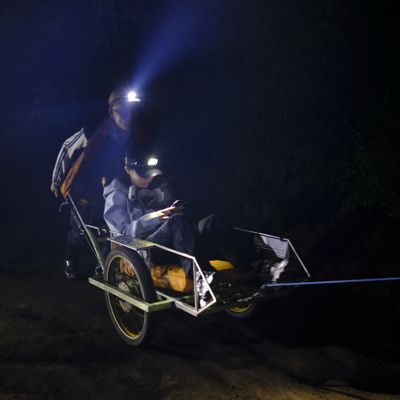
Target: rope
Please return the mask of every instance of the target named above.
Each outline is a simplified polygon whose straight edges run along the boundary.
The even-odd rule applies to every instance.
[[[296,282],[276,283],[267,283],[262,286],[264,287],[271,287],[294,286],[318,285],[340,284],[345,283],[355,283],[376,282],[395,281],[399,281],[400,277],[387,277],[385,278],[370,278],[360,279],[340,280],[336,280],[314,281]]]

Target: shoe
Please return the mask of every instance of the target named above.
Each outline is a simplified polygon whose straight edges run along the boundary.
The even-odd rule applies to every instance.
[[[101,266],[99,265],[98,264],[95,268],[93,276],[96,279],[102,279],[103,277],[103,270]]]
[[[205,280],[199,275],[197,275],[197,283],[196,281],[198,296],[199,294],[199,302],[201,308],[207,305],[212,298],[210,291],[204,281],[206,281],[216,297],[218,302],[226,293],[233,289],[232,283],[225,279],[225,278],[221,272],[213,271],[203,271],[204,277],[205,275]]]
[[[78,270],[72,261],[68,260],[65,260],[65,265],[64,274],[66,279],[71,280],[76,280],[78,277]]]
[[[274,264],[275,263],[269,260],[259,260],[252,265],[258,279],[262,280],[263,281],[270,281],[271,279],[271,268]]]
[[[202,271],[205,277],[205,279],[199,274],[197,274],[196,279],[196,285],[199,298],[200,308],[202,308],[207,305],[207,304],[211,298],[211,295],[205,281],[210,285],[212,282],[214,278],[215,272]]]
[[[286,267],[288,263],[288,260],[285,259],[278,263],[275,263],[274,266],[272,266],[270,270],[272,281],[274,283],[276,283],[279,279],[281,275],[285,270]]]
[[[261,260],[259,264],[257,265],[256,270],[256,275],[260,280],[275,283],[280,279],[280,277],[285,270],[289,260],[284,259],[282,260],[275,261],[265,260]]]

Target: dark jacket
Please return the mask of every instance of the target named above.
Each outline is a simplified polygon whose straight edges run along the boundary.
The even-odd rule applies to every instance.
[[[62,146],[58,155],[54,168],[52,176],[52,183],[56,188],[60,188],[63,183],[71,187],[72,192],[78,194],[79,197],[94,201],[102,199],[102,188],[101,181],[104,176],[112,179],[114,177],[123,173],[123,159],[128,150],[131,152],[135,150],[140,151],[139,146],[133,142],[133,135],[125,132],[119,129],[111,118],[107,118],[99,127],[95,133],[88,139],[86,131],[83,128],[65,141]]]

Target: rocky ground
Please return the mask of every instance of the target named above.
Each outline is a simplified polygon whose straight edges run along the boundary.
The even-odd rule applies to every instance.
[[[130,348],[119,338],[108,316],[102,292],[85,281],[67,282],[62,275],[62,242],[58,236],[41,234],[34,224],[3,224],[2,245],[4,255],[0,271],[0,400],[47,399],[121,399],[126,397],[141,399],[303,399],[400,399],[400,362],[399,315],[395,307],[377,303],[338,288],[305,288],[292,292],[291,296],[272,300],[260,306],[253,318],[247,321],[234,320],[222,312],[197,319],[176,310],[162,312],[160,324],[154,341],[148,348]]]

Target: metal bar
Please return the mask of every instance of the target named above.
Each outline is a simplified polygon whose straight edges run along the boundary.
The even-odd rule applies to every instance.
[[[198,276],[205,281],[204,282],[211,296],[211,298],[204,307],[200,307],[198,299],[198,294],[196,278],[194,280],[194,307],[188,304],[182,302],[178,299],[174,300],[177,307],[179,303],[182,303],[185,310],[190,309],[194,310],[194,314],[190,312],[192,315],[196,315],[210,307],[217,302],[216,297],[195,257],[194,256],[156,243],[140,239],[128,238],[124,235],[119,235],[121,236],[107,238],[111,241],[136,251],[141,249],[152,248],[157,248],[192,260],[193,270],[194,268],[193,275],[194,277]]]
[[[195,263],[192,260],[192,275],[194,280],[193,284],[194,286],[193,291],[194,303],[194,307],[196,311],[197,312],[199,308],[200,298],[199,300],[198,285],[198,277]]]
[[[188,313],[193,316],[197,317],[200,313],[202,310],[199,311],[193,307],[185,303],[178,301],[176,301],[175,304],[176,307]]]
[[[118,236],[112,236],[108,238],[109,241],[137,251],[154,247],[155,245],[154,243],[143,239],[139,239],[124,235],[120,235]]]
[[[244,232],[249,233],[260,235],[272,238],[277,239],[284,241],[288,241],[288,239],[286,238],[281,237],[273,235],[260,232],[250,230],[237,227],[234,227],[234,229],[240,231]]]
[[[362,279],[340,280],[314,281],[297,282],[275,283],[268,284],[268,283],[264,284],[263,287],[275,287],[296,286],[327,285],[331,284],[352,283],[380,282],[391,281],[399,281],[400,277],[389,277],[385,278],[366,278]]]
[[[306,267],[289,239],[272,235],[245,229],[236,227],[233,229],[243,232],[268,237],[274,239],[276,239],[287,242],[289,246],[292,250],[300,264],[304,271],[308,277],[311,277],[311,275]]]
[[[162,310],[173,307],[174,300],[169,299],[151,303],[145,301],[137,298],[133,296],[121,291],[113,286],[105,282],[102,282],[93,278],[89,278],[89,283],[113,295],[142,310],[146,312],[153,312]]]
[[[195,278],[194,286],[195,304],[195,308],[199,313],[207,309],[216,303],[217,301],[216,297],[202,270],[195,257],[193,257],[193,261],[195,268],[196,266],[197,271],[194,271],[193,275]],[[197,282],[198,284],[198,278],[199,278],[203,279],[208,291],[209,292],[211,296],[211,300],[209,300],[205,306],[202,307],[198,304],[200,303],[199,298],[198,287]],[[196,276],[198,272],[199,276]],[[196,274],[194,273],[197,272]]]
[[[109,233],[107,232],[109,231],[105,228],[100,227],[92,225],[86,224],[87,227],[91,229],[96,230],[98,234],[104,233],[105,234]]]
[[[193,298],[193,294],[186,295],[178,297],[176,297],[170,296],[159,290],[156,290],[156,293],[159,298],[164,298],[173,302],[177,300],[192,300]]]
[[[101,267],[104,271],[104,260],[99,247],[92,233],[87,227],[82,218],[70,194],[69,193],[67,197],[72,207],[72,212],[74,217],[77,221],[80,226],[80,227],[85,233],[85,237]]]
[[[303,262],[299,256],[297,252],[292,244],[290,240],[287,240],[288,243],[290,247],[294,253],[301,265],[306,274],[310,279],[311,275],[308,270],[305,266]]]
[[[194,284],[193,297],[194,295],[194,307],[184,302],[179,298],[176,298],[174,301],[176,307],[196,317],[215,304],[217,301],[216,297],[204,274],[199,265],[195,257],[190,256],[187,258],[191,258],[193,263],[193,269],[197,268],[193,273],[194,276],[196,276]],[[206,285],[207,289],[211,296],[211,298],[205,306],[201,307],[199,303],[199,296],[196,282],[199,278],[204,280],[204,284]],[[168,250],[168,247],[163,249]],[[184,252],[182,255],[186,255]]]

